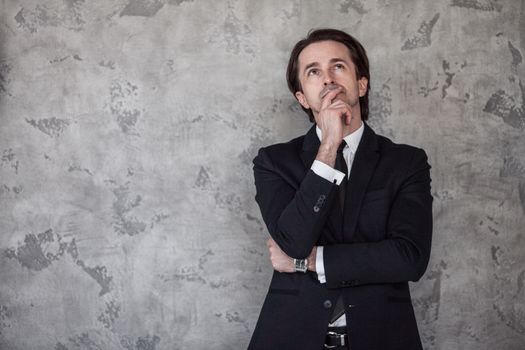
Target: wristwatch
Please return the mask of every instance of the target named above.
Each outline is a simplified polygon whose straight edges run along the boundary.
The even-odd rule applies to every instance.
[[[306,273],[307,271],[307,259],[293,259],[294,262],[295,272],[299,272]]]

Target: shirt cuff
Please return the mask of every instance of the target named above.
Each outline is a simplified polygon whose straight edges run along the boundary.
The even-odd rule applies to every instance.
[[[333,168],[322,162],[315,159],[312,165],[311,169],[314,173],[323,178],[331,182],[335,182],[338,186],[341,183],[345,176],[343,172]]]
[[[323,253],[324,247],[322,246],[317,246],[316,249],[316,263],[315,267],[317,274],[318,279],[320,283],[326,283],[326,279],[324,267]]]

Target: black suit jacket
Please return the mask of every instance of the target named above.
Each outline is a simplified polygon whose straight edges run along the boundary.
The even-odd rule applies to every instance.
[[[432,197],[430,193],[430,168],[424,151],[411,146],[394,144],[388,138],[376,135],[367,124],[355,155],[347,190],[344,211],[340,208],[337,185],[315,174],[310,168],[316,156],[320,143],[315,131],[315,125],[303,136],[284,143],[262,148],[254,160],[256,199],[271,236],[286,254],[295,258],[306,258],[316,244],[324,246],[325,285],[319,282],[316,273],[281,273],[274,271],[271,283],[248,349],[281,350],[318,350],[322,348],[333,306],[341,293],[344,300],[348,333],[353,350],[370,349],[386,350],[391,349],[422,349],[410,297],[408,281],[417,281],[425,271],[430,255],[432,227]]]

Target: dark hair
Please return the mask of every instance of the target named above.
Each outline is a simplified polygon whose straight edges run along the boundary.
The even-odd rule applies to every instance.
[[[368,101],[368,94],[370,87],[370,81],[369,62],[364,48],[359,41],[350,35],[342,31],[334,29],[316,29],[309,32],[307,37],[296,43],[290,55],[287,70],[287,81],[289,89],[294,95],[298,91],[303,91],[298,76],[298,59],[300,54],[304,48],[313,43],[324,41],[334,41],[342,43],[348,48],[351,59],[355,66],[357,79],[364,77],[368,79],[367,91],[364,96],[360,97],[359,100],[362,120],[367,120],[369,112]],[[311,109],[302,108],[308,114],[311,122],[314,122],[314,117]]]

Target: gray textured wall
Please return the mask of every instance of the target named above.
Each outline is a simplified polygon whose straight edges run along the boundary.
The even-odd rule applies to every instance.
[[[245,349],[255,323],[272,273],[265,246],[266,232],[255,202],[251,161],[259,147],[301,135],[310,124],[286,88],[284,72],[290,48],[312,27],[330,26],[345,29],[360,39],[368,50],[372,67],[371,125],[383,135],[427,149],[432,166],[435,230],[431,262],[423,280],[411,286],[425,349],[525,349],[525,62],[525,5],[523,0],[483,0],[399,1],[385,0],[299,1],[125,0],[113,1],[55,0],[0,0],[0,349],[88,349],[150,350],[171,349]]]

